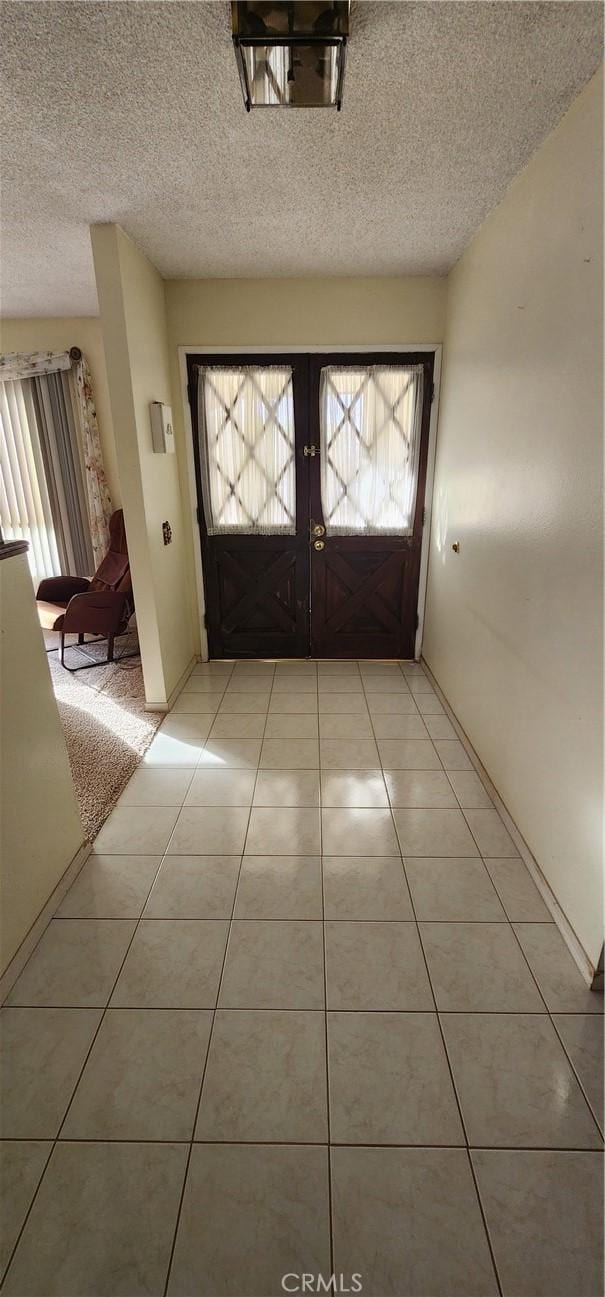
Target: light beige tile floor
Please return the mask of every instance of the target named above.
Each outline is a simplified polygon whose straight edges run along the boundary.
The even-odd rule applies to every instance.
[[[198,665],[100,834],[95,848],[11,992],[2,1013],[4,1290],[13,1297],[132,1297],[137,1293],[174,1297],[274,1297],[285,1273],[360,1275],[368,1297],[601,1297],[602,999],[588,990],[428,678],[417,663],[236,663]]]

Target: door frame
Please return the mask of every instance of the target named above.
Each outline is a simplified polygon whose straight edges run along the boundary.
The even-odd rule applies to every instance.
[[[376,342],[357,345],[345,342],[334,342],[329,344],[311,345],[271,344],[210,346],[204,343],[181,345],[177,347],[181,395],[181,407],[185,437],[185,454],[190,507],[189,516],[194,563],[196,611],[200,635],[202,661],[208,660],[208,643],[205,622],[205,592],[202,559],[201,536],[197,518],[198,501],[194,451],[194,434],[188,395],[187,355],[200,354],[222,356],[264,355],[268,357],[290,353],[322,353],[328,355],[338,352],[361,355],[378,351],[386,353],[432,353],[434,357],[433,385],[434,389],[430,414],[428,454],[425,487],[425,519],[422,538],[417,612],[418,620],[415,644],[415,660],[420,658],[424,627],[433,500],[434,473],[442,360],[442,343],[412,343],[401,344]]]

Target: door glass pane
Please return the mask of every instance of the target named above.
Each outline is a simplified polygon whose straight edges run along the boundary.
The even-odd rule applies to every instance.
[[[264,367],[233,366],[229,367],[201,367],[198,371],[198,421],[200,432],[203,500],[208,533],[295,534],[296,515],[294,410],[291,367],[268,366]]]
[[[328,534],[409,535],[413,529],[417,484],[422,412],[423,365],[356,366],[322,368],[320,390],[321,461],[321,493],[324,523]]]

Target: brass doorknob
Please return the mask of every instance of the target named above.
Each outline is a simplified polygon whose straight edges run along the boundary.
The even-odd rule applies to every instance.
[[[320,551],[324,549],[325,545],[324,540],[314,540],[314,550]]]
[[[319,538],[325,535],[325,527],[320,524],[312,524],[311,535],[317,538]]]

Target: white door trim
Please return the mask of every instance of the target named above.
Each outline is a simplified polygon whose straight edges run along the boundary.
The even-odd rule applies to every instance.
[[[442,356],[442,344],[433,343],[401,344],[390,343],[354,344],[344,342],[318,345],[261,345],[209,346],[203,343],[177,346],[181,387],[181,398],[186,445],[185,449],[190,502],[190,522],[192,528],[197,607],[203,660],[208,658],[207,634],[204,623],[205,601],[200,533],[197,518],[198,505],[193,448],[193,430],[188,397],[187,376],[187,354],[194,353],[221,355],[322,353],[331,354],[339,351],[362,354],[376,351],[397,353],[424,352],[434,353],[434,397],[430,414],[428,458],[425,491],[425,518],[422,538],[417,612],[418,618],[415,646],[415,658],[420,659],[422,646],[426,597],[434,473]]]

